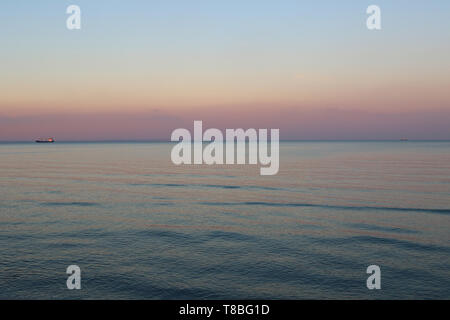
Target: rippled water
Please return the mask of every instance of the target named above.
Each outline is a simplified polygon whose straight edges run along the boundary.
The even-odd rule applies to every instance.
[[[26,144],[0,144],[0,298],[47,298],[240,299],[367,298],[371,299],[450,298],[450,142],[285,142],[280,145],[280,173],[275,176],[259,176],[259,166],[174,166],[170,160],[170,143],[56,143],[52,145]],[[69,291],[66,287],[66,267],[72,264],[80,265],[82,272],[82,290]],[[366,288],[366,267],[373,264],[380,265],[382,274],[382,290],[370,291]]]

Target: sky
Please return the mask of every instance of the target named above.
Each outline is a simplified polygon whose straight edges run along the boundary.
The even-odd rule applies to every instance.
[[[0,140],[32,140],[38,137],[54,137],[58,140],[169,140],[172,130],[182,127],[192,130],[194,120],[203,120],[203,127],[228,128],[280,128],[280,138],[287,139],[450,139],[450,0],[413,1],[355,0],[280,1],[250,0],[205,1],[193,0],[188,1],[40,0],[5,0],[0,3]],[[381,30],[371,31],[366,28],[366,8],[373,3],[381,8]],[[73,3],[81,8],[81,30],[66,29],[66,8]]]

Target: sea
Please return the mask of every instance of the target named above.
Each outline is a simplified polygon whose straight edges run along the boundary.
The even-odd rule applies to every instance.
[[[276,176],[260,176],[260,165],[174,165],[169,157],[173,144],[161,142],[58,142],[51,144],[21,143],[0,143],[0,299],[450,299],[450,141],[286,141],[280,143],[280,170]],[[67,289],[67,267],[76,264],[81,270],[81,290]],[[367,268],[373,265],[380,266],[381,289],[369,290]]]

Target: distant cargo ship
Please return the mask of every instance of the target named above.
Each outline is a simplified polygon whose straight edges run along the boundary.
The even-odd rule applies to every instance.
[[[37,143],[53,143],[55,142],[54,138],[48,138],[46,139],[38,139],[34,141]]]

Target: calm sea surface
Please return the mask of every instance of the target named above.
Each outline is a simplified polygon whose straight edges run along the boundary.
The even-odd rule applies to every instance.
[[[319,298],[394,299],[431,298],[450,299],[450,142],[285,142],[280,145],[280,173],[275,176],[259,176],[259,166],[174,166],[170,159],[171,143],[110,143],[0,144],[0,298],[191,299],[288,299]],[[82,269],[82,290],[67,290],[65,269],[74,263]],[[366,288],[366,268],[373,264],[381,266],[382,290],[371,291]]]

